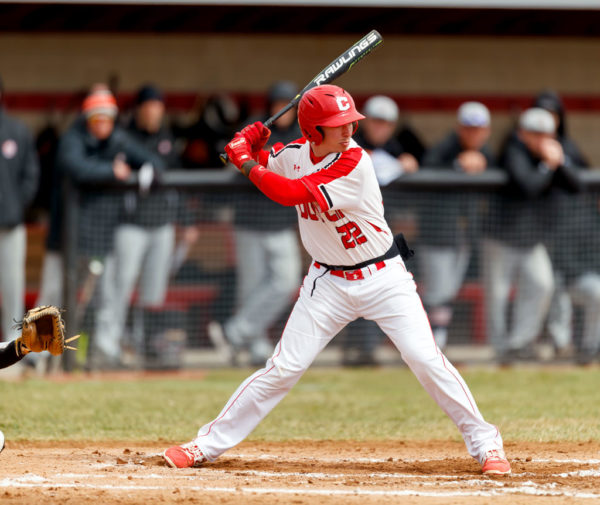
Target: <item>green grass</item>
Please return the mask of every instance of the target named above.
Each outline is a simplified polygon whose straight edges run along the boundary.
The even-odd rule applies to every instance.
[[[248,374],[247,370],[218,370],[209,372],[203,380],[156,379],[137,382],[111,382],[89,381],[56,383],[35,379],[14,383],[0,381],[0,427],[10,440],[118,440],[145,441],[190,439],[201,425],[215,417],[231,394]],[[423,390],[409,370],[403,369],[354,370],[330,369],[314,369],[309,371],[276,409],[259,426],[249,438],[254,440],[343,439],[367,440],[388,439],[438,439],[461,440],[457,429]],[[600,440],[600,369],[545,370],[517,369],[513,370],[471,370],[463,374],[487,420],[499,426],[506,440],[541,441],[577,441]]]

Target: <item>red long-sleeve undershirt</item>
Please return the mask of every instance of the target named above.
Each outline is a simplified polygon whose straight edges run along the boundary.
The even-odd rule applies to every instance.
[[[257,187],[262,192],[270,199],[284,206],[293,206],[316,201],[316,199],[303,183],[300,179],[289,179],[280,175],[270,171],[260,165],[256,165],[251,170],[249,174],[249,178]]]

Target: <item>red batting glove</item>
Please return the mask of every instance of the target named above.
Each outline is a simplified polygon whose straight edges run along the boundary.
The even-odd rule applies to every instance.
[[[228,143],[224,148],[230,162],[236,166],[247,177],[250,171],[257,163],[253,158],[248,141],[243,136],[236,134],[233,140]]]
[[[250,148],[253,154],[258,152],[263,149],[271,134],[271,131],[262,122],[258,121],[243,128],[241,131],[242,136],[244,136],[250,145]]]

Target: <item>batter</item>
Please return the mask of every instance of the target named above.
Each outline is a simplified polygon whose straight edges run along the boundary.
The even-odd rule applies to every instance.
[[[284,397],[331,339],[350,322],[360,317],[376,322],[401,352],[402,357],[425,389],[457,426],[471,455],[481,464],[483,473],[499,475],[510,473],[510,465],[504,454],[502,438],[497,428],[484,420],[465,382],[436,345],[412,276],[407,270],[400,253],[406,246],[401,239],[395,240],[384,218],[382,198],[370,157],[351,139],[359,120],[364,118],[356,109],[352,98],[344,89],[331,85],[322,85],[305,92],[299,104],[298,119],[304,137],[285,146],[276,146],[268,153],[262,150],[271,132],[261,123],[254,123],[238,133],[225,149],[231,161],[267,196],[282,205],[295,206],[298,213],[300,234],[304,246],[313,259],[281,338],[266,366],[246,379],[232,396],[216,419],[203,426],[191,442],[167,449],[163,455],[168,465],[179,468],[192,467],[217,458],[227,450],[241,442]]]

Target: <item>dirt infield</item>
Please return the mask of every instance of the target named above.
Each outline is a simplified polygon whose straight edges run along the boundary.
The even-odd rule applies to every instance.
[[[281,443],[243,443],[213,463],[194,469],[176,470],[166,467],[159,453],[169,444],[93,443],[9,443],[0,457],[0,500],[3,505],[43,503],[123,505],[152,503],[161,505],[194,503],[247,504],[381,504],[392,503],[415,504],[547,504],[596,503],[600,498],[600,443],[508,443],[506,449],[513,466],[513,475],[501,478],[487,478],[480,475],[479,465],[467,455],[463,444],[448,442],[352,442],[309,441]]]

